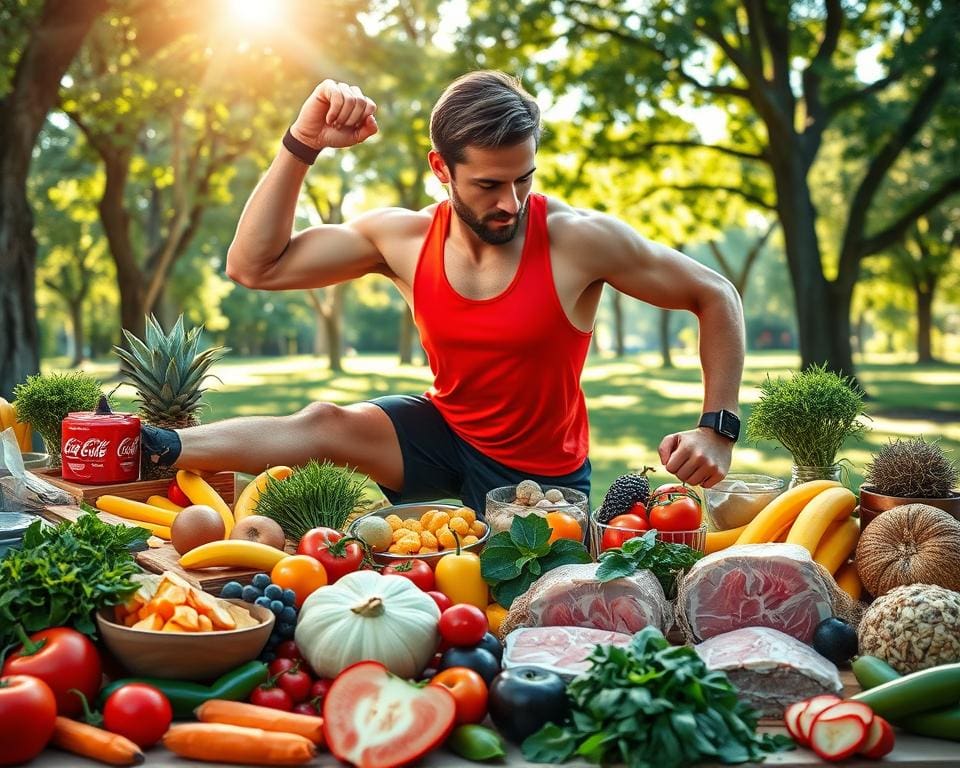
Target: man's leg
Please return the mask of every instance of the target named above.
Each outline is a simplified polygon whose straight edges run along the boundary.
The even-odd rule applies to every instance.
[[[304,465],[311,459],[328,460],[340,465],[349,465],[378,483],[391,488],[402,488],[404,483],[403,461],[397,436],[391,420],[379,406],[368,403],[340,406],[318,401],[287,417],[240,417],[176,431],[181,441],[180,456],[174,461],[175,466],[203,471],[232,470],[256,474],[273,465]]]

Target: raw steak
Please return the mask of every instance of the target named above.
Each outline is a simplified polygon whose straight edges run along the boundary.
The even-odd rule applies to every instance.
[[[715,636],[694,647],[709,669],[723,671],[738,690],[741,698],[765,716],[781,717],[786,707],[795,702],[820,694],[838,694],[843,688],[836,666],[804,643],[775,629],[750,627]]]
[[[810,643],[817,623],[834,614],[831,600],[832,594],[826,571],[819,568],[805,548],[795,544],[775,543],[734,546],[707,556],[696,562],[682,582],[677,603],[681,621],[689,640],[696,642],[743,627],[767,627],[779,630],[803,642]]]
[[[506,638],[502,665],[506,668],[523,665],[533,665],[549,669],[569,679],[587,670],[592,664],[586,660],[596,644],[627,646],[633,637],[623,633],[578,627],[550,627],[521,628],[512,631]]]
[[[651,623],[665,633],[672,623],[667,602],[660,583],[650,571],[642,570],[630,576],[601,583],[596,577],[597,563],[565,565],[554,569],[539,578],[524,595],[515,600],[500,628],[501,638],[517,627],[544,627],[548,626],[581,627],[632,634]]]

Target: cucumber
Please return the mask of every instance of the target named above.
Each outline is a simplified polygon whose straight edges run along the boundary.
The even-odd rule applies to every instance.
[[[960,706],[954,706],[948,708],[922,713],[905,718],[895,724],[914,734],[933,738],[960,741]]]
[[[960,662],[926,669],[886,682],[854,695],[851,699],[867,704],[877,714],[892,722],[898,724],[906,718],[923,712],[957,705],[960,695]]]
[[[873,656],[863,655],[855,659],[852,663],[851,668],[858,682],[863,690],[871,689],[883,684],[902,677],[898,672],[883,660]]]

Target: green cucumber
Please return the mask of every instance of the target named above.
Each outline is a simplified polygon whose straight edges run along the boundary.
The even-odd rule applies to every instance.
[[[960,698],[960,662],[930,668],[901,677],[868,689],[850,698],[866,704],[877,714],[898,725],[904,722],[907,718],[937,709],[956,707]]]
[[[900,678],[901,676],[897,671],[883,660],[873,656],[863,655],[855,659],[850,666],[858,682],[863,690],[871,689],[883,684]]]
[[[933,738],[960,741],[960,706],[954,706],[949,708],[926,712],[907,717],[895,724],[914,734]]]

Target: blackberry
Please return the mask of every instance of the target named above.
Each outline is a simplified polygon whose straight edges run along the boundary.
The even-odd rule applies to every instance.
[[[650,491],[650,487],[647,473],[653,471],[652,467],[645,466],[641,472],[622,475],[611,484],[596,515],[598,522],[605,524],[617,516],[627,513],[636,502],[647,503]]]

